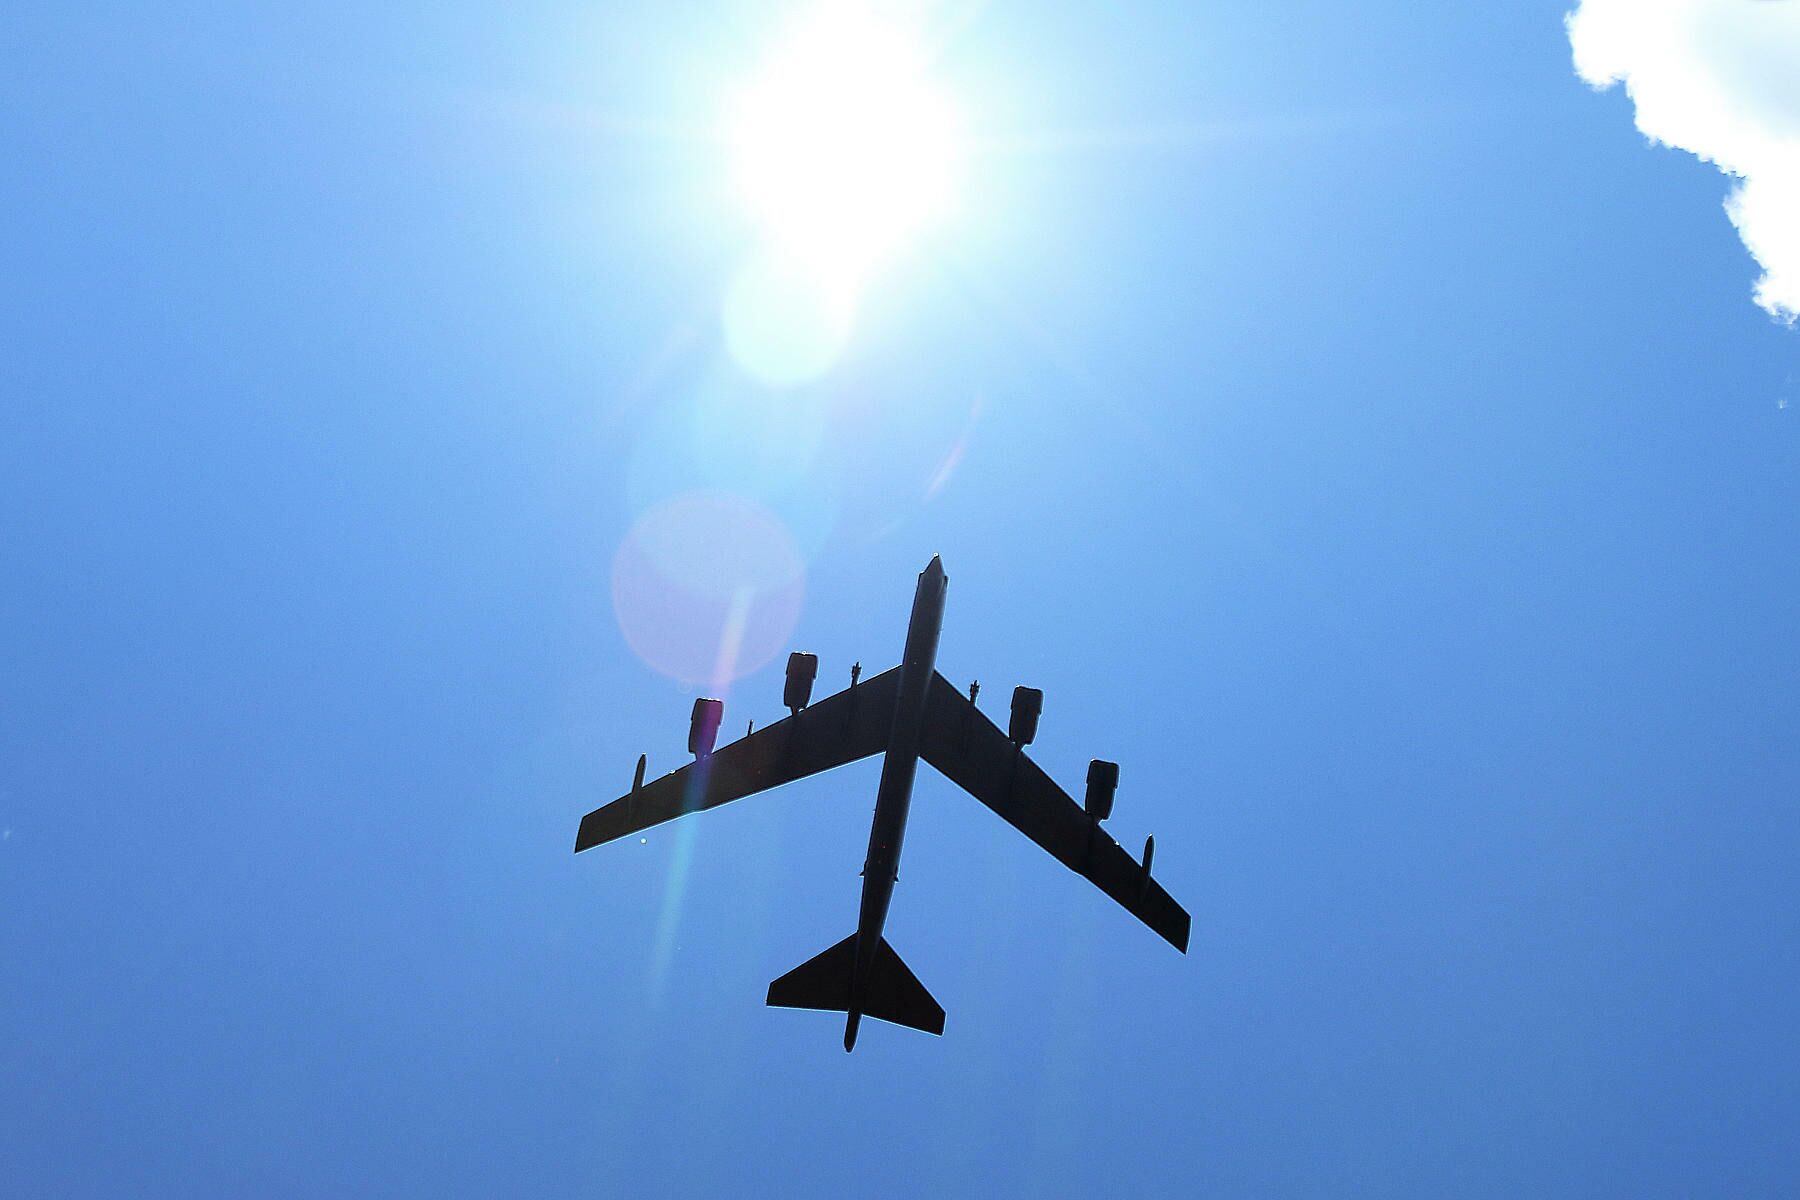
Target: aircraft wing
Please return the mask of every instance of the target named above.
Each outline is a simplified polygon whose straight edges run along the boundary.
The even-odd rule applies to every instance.
[[[940,674],[935,674],[929,689],[920,747],[921,757],[1076,873],[1081,875],[1185,954],[1189,938],[1190,917],[1109,834],[969,700]]]
[[[881,752],[886,747],[894,719],[900,671],[896,667],[812,705],[639,788],[583,817],[575,844],[576,852],[638,832],[687,813],[707,809]]]

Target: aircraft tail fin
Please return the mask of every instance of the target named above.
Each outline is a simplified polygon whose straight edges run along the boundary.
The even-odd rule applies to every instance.
[[[885,940],[881,939],[860,999],[863,1015],[937,1035],[943,1034],[945,1012]],[[768,989],[767,1004],[771,1006],[849,1012],[856,940],[854,934],[774,981]]]

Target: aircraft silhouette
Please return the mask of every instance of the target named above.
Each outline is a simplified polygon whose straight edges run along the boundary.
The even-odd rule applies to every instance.
[[[688,746],[696,761],[646,785],[644,756],[639,758],[631,792],[581,819],[575,852],[626,836],[690,812],[703,810],[876,754],[885,753],[867,854],[857,932],[771,983],[768,1006],[846,1012],[845,1050],[852,1050],[863,1015],[941,1036],[945,1012],[882,937],[895,881],[918,760],[922,758],[1184,953],[1191,918],[1150,875],[1155,839],[1147,839],[1140,865],[1099,826],[1112,812],[1118,765],[1095,759],[1089,767],[1084,805],[1079,806],[1022,751],[1035,737],[1043,696],[1037,689],[1016,688],[1006,734],[975,708],[976,684],[966,697],[934,669],[948,581],[938,556],[919,575],[902,663],[864,682],[853,666],[850,688],[809,706],[818,659],[796,652],[789,659],[783,697],[790,716],[715,751],[723,705],[714,698],[694,702]]]

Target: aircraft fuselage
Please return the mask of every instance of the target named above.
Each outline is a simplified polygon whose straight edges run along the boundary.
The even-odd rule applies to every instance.
[[[861,1017],[866,979],[879,949],[897,875],[915,777],[927,695],[934,672],[948,580],[936,556],[919,576],[908,628],[893,726],[884,756],[865,866],[845,1040],[846,1049],[853,1047]]]

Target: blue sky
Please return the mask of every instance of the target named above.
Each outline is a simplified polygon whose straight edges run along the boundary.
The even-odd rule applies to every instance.
[[[1662,1196],[1787,1194],[1796,1179],[1800,686],[1800,341],[1751,300],[1761,270],[1720,208],[1730,182],[1686,152],[1646,144],[1624,91],[1594,92],[1574,73],[1562,4],[1038,5],[997,2],[940,12],[938,75],[978,135],[954,212],[868,281],[842,352],[821,377],[773,388],[732,360],[719,305],[750,244],[711,128],[724,82],[754,64],[780,21],[759,5],[124,6],[15,5],[0,43],[0,267],[0,1168],[17,1196],[850,1194]],[[877,768],[869,762],[574,858],[577,818],[626,789],[636,754],[676,767],[693,695],[723,690],[728,723],[779,716],[781,650],[816,650],[824,685],[897,660],[914,573],[936,552],[951,576],[940,668],[1002,705],[1014,682],[1046,690],[1038,759],[1072,786],[1095,755],[1123,764],[1114,835],[1157,838],[1157,874],[1196,920],[1184,959],[941,779],[923,774],[887,937],[949,1012],[943,1040],[876,1024],[848,1057],[830,1016],[763,1009],[766,982],[851,932]],[[728,685],[685,677],[722,661],[704,597],[749,586],[753,601]]]

